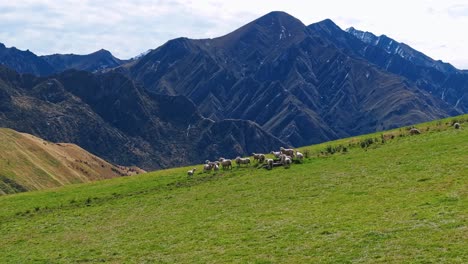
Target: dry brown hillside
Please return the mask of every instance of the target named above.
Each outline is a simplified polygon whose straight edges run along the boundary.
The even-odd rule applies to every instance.
[[[136,174],[145,172],[137,167],[124,167],[111,164],[74,144],[60,143],[52,143],[31,135],[4,128],[0,128],[0,194],[6,194],[32,190],[44,189],[69,184],[85,182]]]

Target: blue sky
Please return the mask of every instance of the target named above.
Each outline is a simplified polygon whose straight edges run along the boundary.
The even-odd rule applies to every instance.
[[[385,34],[399,41],[404,42],[434,58],[449,62],[459,68],[468,69],[468,37],[465,33],[468,26],[468,3],[464,0],[365,1],[361,0],[349,1],[326,0],[316,1],[239,0],[235,1],[195,0],[137,0],[133,1],[113,0],[96,0],[92,1],[80,0],[13,0],[0,2],[0,41],[8,47],[14,46],[23,50],[28,49],[39,55],[58,53],[86,54],[103,48],[109,50],[117,57],[126,59],[152,48],[156,48],[169,40],[177,37],[206,38],[221,36],[271,11],[281,10],[293,15],[307,25],[329,17],[343,29],[353,26],[358,29],[372,32],[378,35]]]

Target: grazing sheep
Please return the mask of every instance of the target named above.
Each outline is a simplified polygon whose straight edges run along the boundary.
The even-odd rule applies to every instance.
[[[268,166],[267,168],[271,170],[273,167],[274,160],[272,159],[267,159],[266,162]]]
[[[292,162],[292,157],[284,154],[281,154],[280,157],[280,163],[284,165],[284,166],[288,166],[289,167]]]
[[[260,154],[260,158],[259,161],[260,163],[264,163],[266,158],[267,157],[263,154]]]
[[[203,168],[203,172],[210,172],[211,171],[213,167],[209,164],[205,164]]]
[[[206,159],[205,164],[210,164],[208,165],[213,166],[218,162],[216,161],[212,162],[208,160],[207,161]]]
[[[280,149],[281,153],[287,155],[291,157],[294,157],[294,149],[286,149],[282,147]]]
[[[302,161],[304,157],[304,156],[301,152],[297,151],[296,152],[296,156],[298,160],[302,162]]]
[[[219,171],[219,165],[217,164],[214,165],[214,170],[215,172]]]
[[[232,169],[232,161],[229,159],[220,158],[219,161],[222,166],[223,170],[227,168]]]
[[[189,177],[193,176],[194,172],[195,172],[196,168],[191,169],[193,170],[188,170],[187,173]]]
[[[420,130],[419,130],[416,128],[411,128],[409,132],[411,134],[409,135],[414,135],[421,134]]]
[[[250,163],[250,159],[248,158],[242,158],[238,156],[239,157],[236,157],[235,161],[239,168],[241,164],[244,164],[249,165]]]
[[[460,123],[456,122],[457,123],[453,123],[455,124],[453,125],[455,129],[460,129],[461,127]]]
[[[272,153],[275,157],[276,158],[280,158],[281,153],[282,155],[281,151],[275,152],[276,151],[271,151],[271,155]]]
[[[254,153],[253,152],[253,156],[254,162],[256,159],[259,163],[263,163],[265,160],[266,156],[264,154]]]

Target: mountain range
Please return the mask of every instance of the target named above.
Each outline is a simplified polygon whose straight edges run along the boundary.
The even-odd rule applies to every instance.
[[[113,56],[109,51],[102,49],[87,55],[65,54],[57,54],[41,56],[38,56],[28,50],[24,51],[18,49],[14,47],[8,48],[0,42],[0,64],[15,70],[20,73],[27,73],[39,76],[46,76],[62,72],[66,70],[73,69],[94,72],[106,69],[113,68],[128,62],[128,60],[121,60]]]
[[[342,137],[402,126],[455,114],[459,112],[451,101],[445,101],[431,94],[431,91],[417,86],[416,82],[386,70],[360,55],[357,51],[344,49],[334,37],[344,34],[352,41],[363,43],[359,39],[341,29],[329,20],[307,26],[295,18],[283,12],[272,12],[224,36],[213,39],[194,40],[183,38],[172,40],[130,65],[123,65],[117,69],[133,79],[142,83],[148,90],[163,94],[187,96],[198,106],[202,114],[212,119],[235,118],[254,121],[267,131],[294,146],[305,145]]]
[[[403,126],[467,112],[468,108],[468,74],[446,63],[436,61],[404,44],[383,36],[378,36],[351,28],[345,31],[328,19],[308,26],[285,12],[272,12],[224,36],[211,39],[176,38],[129,61],[117,59],[109,52],[103,50],[87,55],[61,55],[37,56],[28,51],[22,51],[0,45],[0,63],[11,69],[0,67],[0,125],[36,135],[51,141],[72,142],[112,162],[151,169],[199,162],[211,157],[242,155],[272,150],[284,145],[301,146],[344,137]]]
[[[148,170],[203,161],[208,158],[218,157],[222,155],[234,156],[253,152],[268,151],[270,147],[280,148],[284,143],[252,122],[244,120],[227,120],[215,121],[202,117],[191,101],[184,96],[170,96],[151,93],[123,75],[118,73],[93,74],[85,71],[69,70],[57,75],[46,77],[38,77],[27,74],[19,74],[5,67],[0,66],[0,127],[8,127],[18,131],[31,133],[51,142],[71,142],[113,163],[128,165],[135,165]]]

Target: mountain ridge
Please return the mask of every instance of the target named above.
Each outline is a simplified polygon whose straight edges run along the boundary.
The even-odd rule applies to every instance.
[[[40,76],[48,76],[72,69],[94,72],[116,67],[128,62],[130,60],[121,60],[113,56],[109,51],[102,49],[85,55],[69,54],[55,54],[39,56],[28,50],[24,51],[14,47],[8,48],[2,43],[0,43],[0,63],[20,73],[25,73]]]
[[[468,76],[465,70],[460,70],[456,68],[448,63],[437,61],[403,43],[401,43],[384,35],[379,37],[369,32],[365,32],[351,29],[347,32],[340,29],[331,34],[322,28],[327,26],[319,23],[309,24],[309,28],[322,37],[327,39],[346,53],[364,59],[388,72],[401,76],[407,79],[411,84],[449,104],[452,110],[450,115],[454,115],[468,112]]]
[[[255,20],[228,34],[217,38],[192,40],[185,38],[174,39],[159,47],[121,71],[131,78],[141,83],[149,90],[157,93],[173,95],[179,94],[189,97],[199,108],[203,115],[213,119],[231,118],[252,120],[274,135],[294,146],[305,145],[385,128],[407,125],[449,115],[452,110],[448,105],[426,92],[418,89],[401,77],[367,64],[361,57],[353,56],[337,48],[333,41],[325,38],[295,18],[283,12],[272,12]],[[391,99],[393,104],[384,104],[380,92],[392,97],[401,92],[401,100]],[[357,88],[363,88],[370,85],[376,87],[358,97],[355,96]],[[380,80],[371,79],[367,82],[359,76],[369,74],[376,71],[375,77]],[[335,25],[335,30],[339,29],[331,20],[326,19],[324,23]],[[367,70],[367,74],[358,72],[352,68]],[[409,119],[404,117],[406,111],[412,111]],[[390,108],[381,110],[375,108],[376,106]],[[366,101],[376,101],[371,104],[362,104]],[[389,84],[394,88],[381,87]],[[391,115],[401,116],[401,119],[390,116]],[[336,116],[340,122],[332,121]],[[340,29],[341,33],[345,35],[349,34]],[[377,87],[379,92],[373,94]],[[365,121],[366,116],[371,120]]]
[[[88,72],[71,70],[46,78],[19,74],[4,67],[0,67],[0,107],[2,111],[0,115],[0,126],[7,127],[39,136],[51,142],[68,142],[77,144],[87,150],[113,163],[125,165],[135,165],[144,169],[154,169],[199,162],[224,155],[234,156],[243,155],[249,152],[264,152],[271,148],[277,148],[286,144],[249,121],[239,120],[212,121],[201,116],[193,103],[184,96],[169,96],[150,93],[126,77],[118,73],[93,74]]]

